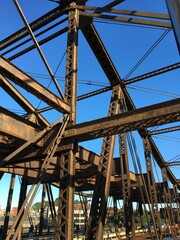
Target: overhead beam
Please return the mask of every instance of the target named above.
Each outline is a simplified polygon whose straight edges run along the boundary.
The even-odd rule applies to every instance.
[[[138,109],[108,117],[103,118],[83,123],[77,124],[76,125],[67,127],[64,133],[62,143],[67,142],[71,143],[77,141],[81,142],[82,141],[94,139],[110,135],[136,130],[141,130],[149,127],[175,122],[180,120],[180,99],[177,99],[165,102]],[[34,137],[39,129],[35,127],[37,125],[31,125],[28,121],[22,120],[22,118],[14,114],[11,116],[10,112],[0,107],[0,132],[28,141]]]
[[[54,9],[42,16],[31,23],[30,24],[32,30],[35,31],[48,24],[64,14],[64,12],[61,7],[58,7]],[[6,38],[2,40],[1,39],[0,46],[0,50],[2,50],[8,47],[16,42],[20,40],[28,35],[28,31],[26,27],[24,27],[19,30]]]
[[[45,156],[45,151],[44,153],[44,157],[42,154],[41,158],[37,158],[37,157],[33,151],[34,155],[34,159],[31,155],[31,158],[18,158],[18,160],[13,161],[13,165],[12,166],[12,162],[8,164],[4,167],[0,167],[0,171],[5,172],[13,173],[21,175],[23,175],[23,169],[25,170],[26,169],[34,171],[32,172],[33,176],[28,174],[29,177],[35,177],[38,171],[41,167]],[[89,150],[82,147],[83,146],[78,146],[78,149],[75,155],[77,161],[76,162],[76,170],[80,170],[81,171],[86,169],[90,170],[91,169],[97,168],[97,167],[99,163],[99,155]],[[55,170],[57,170],[59,165],[59,155],[55,156],[51,159],[51,162],[47,170],[47,173],[51,174],[55,174]],[[78,175],[75,177],[78,178]],[[35,170],[36,174],[34,172]],[[46,153],[47,155],[47,150]]]
[[[111,8],[125,1],[126,0],[115,0],[111,2],[103,7],[104,8]]]
[[[176,126],[172,127],[161,129],[156,130],[152,131],[147,132],[151,135],[154,135],[166,133],[180,130],[180,126]]]
[[[89,12],[92,11],[95,13],[100,13],[104,12],[112,14],[126,15],[139,17],[144,18],[160,19],[167,20],[170,22],[170,19],[168,14],[164,14],[149,12],[145,12],[133,10],[128,10],[114,9],[110,8],[113,6],[109,4],[104,7],[85,6],[79,5],[77,5],[74,7],[80,10],[85,10]]]
[[[170,22],[158,21],[148,20],[135,18],[129,17],[123,17],[115,15],[110,15],[98,13],[92,13],[88,12],[80,11],[80,16],[82,16],[90,18],[95,18],[104,19],[108,20],[121,22],[130,24],[134,24],[150,26],[156,27],[167,28],[172,28],[172,26]]]
[[[115,115],[116,116],[107,117],[92,121],[83,123],[67,128],[64,134],[64,140],[69,141],[82,141],[89,140],[102,137],[108,135],[113,135],[118,133],[122,133],[137,130],[144,129],[150,127],[169,123],[174,122],[180,120],[180,99],[173,100],[149,106],[123,113]]]
[[[15,101],[29,114],[30,114],[34,113],[42,126],[46,126],[49,125],[48,121],[39,113],[36,110],[31,104],[16,88],[5,78],[0,74],[0,85]]]
[[[10,136],[26,141],[28,141],[36,136],[39,131],[43,129],[39,126],[7,110],[1,107],[0,108],[0,134],[10,135]],[[42,144],[40,141],[37,145],[42,146]]]
[[[96,37],[96,31],[94,31],[94,27],[90,20],[89,20],[83,28],[83,25],[81,29],[86,39],[93,51],[96,57],[97,56],[99,55],[98,60],[106,75],[111,85],[112,86],[116,84],[121,84],[123,91],[128,111],[135,110],[136,108],[127,90],[123,85],[121,78],[117,72],[117,71],[112,62],[112,61],[109,56],[109,55],[105,53],[107,52],[103,45],[101,39],[99,42],[100,36]],[[164,167],[165,162],[161,154],[160,154],[156,145],[151,137],[149,137],[152,144],[156,150],[154,150],[154,157],[160,167],[161,167],[162,163]],[[169,179],[171,179],[174,184],[177,180],[171,170],[167,167],[167,172]],[[138,131],[141,137],[142,136],[148,133],[146,129],[140,129]]]
[[[25,73],[13,64],[11,63],[1,56],[0,57],[0,74],[9,79],[20,86],[24,89],[31,93],[54,108],[58,111],[64,113],[68,113],[70,112],[70,108],[68,104],[57,96],[42,85]]]
[[[39,45],[42,45],[52,40],[65,33],[65,31],[66,33],[68,29],[69,28],[65,27],[55,33],[43,39],[38,42]],[[35,45],[34,44],[30,46],[25,48],[25,49],[22,50],[17,52],[17,53],[14,54],[9,57],[8,56],[8,60],[12,61],[13,60],[29,52],[29,51],[33,51],[31,50],[35,49]],[[3,56],[6,54],[2,53]]]
[[[175,70],[179,68],[180,68],[180,62],[176,62],[178,63],[175,63],[171,65],[166,66],[162,68],[157,69],[150,72],[148,72],[139,76],[126,80],[124,80],[124,84],[126,85],[134,83],[140,81],[156,76],[170,71]]]
[[[27,177],[35,179],[38,175],[39,173],[39,169],[35,169],[26,167],[25,166],[23,167],[21,163],[20,166],[16,165],[10,165],[6,167],[2,167],[1,166],[0,171],[7,173],[10,173],[18,175],[23,176],[26,171]],[[47,170],[44,174],[44,178],[46,182],[57,181],[59,180],[59,177],[57,169],[53,169],[51,170]]]
[[[166,165],[169,166],[180,166],[180,161],[175,161],[171,162],[166,162]]]

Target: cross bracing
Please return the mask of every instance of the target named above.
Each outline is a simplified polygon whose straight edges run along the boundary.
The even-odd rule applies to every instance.
[[[178,132],[177,126],[180,116],[179,98],[173,99],[155,99],[146,94],[137,95],[127,89],[128,85],[137,82],[144,84],[150,79],[152,85],[156,86],[156,82],[169,78],[167,85],[167,90],[176,84],[175,78],[179,70],[179,65],[171,22],[164,2],[165,13],[161,13],[135,10],[131,9],[133,5],[132,1],[115,1],[97,6],[91,6],[91,1],[59,1],[59,6],[51,10],[29,23],[17,0],[13,1],[18,10],[16,14],[24,21],[25,26],[14,33],[4,37],[0,43],[0,91],[18,107],[26,113],[20,116],[9,109],[7,102],[2,101],[0,109],[0,141],[1,159],[0,163],[1,179],[7,173],[21,176],[31,188],[20,197],[17,218],[7,234],[10,194],[8,198],[3,239],[21,239],[21,229],[24,219],[27,215],[37,192],[41,184],[50,184],[59,189],[59,207],[55,217],[54,239],[73,239],[74,231],[74,197],[77,192],[92,191],[92,202],[86,228],[86,239],[103,239],[105,220],[107,216],[108,198],[113,196],[114,202],[120,199],[123,203],[124,221],[127,239],[135,239],[135,235],[133,215],[133,202],[141,203],[150,212],[154,229],[150,234],[151,238],[162,239],[160,222],[159,203],[167,204],[169,210],[167,214],[171,220],[171,226],[178,220],[179,215],[173,213],[173,203],[178,208],[179,184],[178,177],[167,164],[163,154],[154,140],[153,136],[169,132]],[[145,67],[145,71],[130,79],[121,77],[125,67],[127,71],[132,67],[128,64],[141,49],[144,29],[148,32],[146,42],[150,35],[158,35],[159,31],[164,32],[156,43],[128,74],[132,74],[156,49],[168,37],[168,46],[172,48],[165,59],[161,58],[161,63],[154,67],[154,63],[158,58],[159,53],[148,62],[150,68]],[[56,57],[57,53],[53,45],[61,40],[60,48],[66,53],[66,59],[64,65],[64,87],[57,81],[50,68],[51,58]],[[100,69],[95,71],[95,76],[107,80],[106,88],[92,91],[88,86],[85,93],[78,83],[78,74],[92,76],[93,66]],[[40,66],[48,71],[52,80],[48,87],[42,80],[37,80],[25,72],[33,72],[33,65],[31,69],[23,64],[24,59],[33,64],[42,59]],[[120,49],[123,54],[123,47],[126,48],[127,61],[125,66],[123,62],[118,63],[115,54]],[[97,140],[102,139],[99,153],[92,148],[87,149],[85,145]],[[135,141],[131,132],[137,133],[142,142],[140,151],[138,143],[138,152],[143,155],[138,156]],[[159,183],[153,168],[153,161],[162,175],[162,179]],[[41,47],[46,52],[50,47],[49,64],[41,52]],[[131,28],[137,29],[135,34],[139,34],[139,42],[128,35],[134,33]],[[38,106],[40,100],[45,108],[45,115]],[[76,101],[82,96],[81,100],[90,99],[82,105]],[[41,56],[34,55],[36,48]],[[110,24],[116,26],[114,29],[108,28]],[[172,228],[172,233],[176,238],[177,234]],[[88,117],[88,110],[92,112],[92,116]],[[174,54],[171,61],[171,50]],[[144,170],[140,166],[144,162]],[[160,125],[162,130],[156,130]],[[49,195],[51,190],[47,187]],[[86,70],[83,74],[82,67]],[[123,32],[122,28],[128,28]],[[122,58],[120,52],[118,58]],[[13,183],[9,188],[13,189]],[[41,227],[39,234],[43,232]]]

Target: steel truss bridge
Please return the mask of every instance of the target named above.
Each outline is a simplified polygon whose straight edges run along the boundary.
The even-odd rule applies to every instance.
[[[162,239],[160,208],[158,204],[162,203],[164,207],[171,226],[180,221],[179,210],[179,194],[180,184],[154,140],[155,135],[179,130],[178,122],[180,118],[180,101],[178,97],[175,98],[137,107],[128,87],[148,80],[153,82],[160,77],[166,76],[173,81],[174,72],[178,73],[180,62],[169,59],[170,64],[165,64],[155,69],[154,64],[155,59],[151,61],[149,71],[132,78],[122,78],[119,70],[111,57],[112,51],[119,53],[114,45],[106,46],[107,42],[102,34],[102,30],[109,24],[117,24],[116,28],[125,27],[123,28],[137,27],[136,31],[140,32],[142,28],[150,31],[152,34],[159,29],[174,37],[174,45],[178,44],[179,38],[174,22],[173,6],[166,4],[170,14],[140,11],[123,10],[123,6],[127,1],[130,7],[132,0],[115,0],[103,5],[103,1],[97,6],[90,6],[91,3],[84,0],[70,0],[53,1],[49,3],[56,7],[32,22],[28,22],[17,0],[12,0],[14,5],[25,26],[0,41],[0,91],[5,93],[23,110],[25,114],[18,114],[8,108],[2,98],[0,110],[0,177],[1,181],[6,173],[11,174],[11,179],[6,209],[2,239],[21,239],[21,230],[24,220],[28,214],[35,197],[41,185],[43,189],[39,232],[41,236],[43,228],[45,192],[47,193],[52,217],[55,222],[54,239],[73,239],[74,233],[74,199],[75,193],[85,197],[88,192],[92,194],[90,214],[87,216],[86,239],[103,239],[108,199],[112,198],[115,219],[118,213],[117,203],[120,199],[123,203],[124,224],[127,239],[135,239],[133,212],[133,201],[138,203],[142,226],[144,221],[144,213],[147,207],[153,226],[153,232],[150,232],[151,239]],[[107,81],[106,85],[101,88],[78,95],[79,84],[78,73],[83,65],[77,51],[81,48],[81,38],[85,41],[100,69]],[[51,47],[53,43],[65,35],[67,40],[65,44],[59,47],[65,49],[66,59],[64,66],[65,80],[63,91],[42,50],[44,46]],[[39,55],[31,59],[32,66],[36,64],[36,60],[39,56],[47,71],[53,86],[52,90],[31,74],[21,68],[18,60],[36,51]],[[9,231],[8,230],[9,217],[16,175],[21,176],[21,182],[19,198],[18,213]],[[86,113],[91,107],[91,101],[105,95],[104,102],[96,100],[96,105],[101,104],[101,109],[106,109],[106,102],[109,102],[108,116],[97,117],[94,109],[93,119],[86,119]],[[102,141],[99,154],[89,148],[82,147],[84,142],[93,142],[101,137]],[[52,187],[59,188],[59,199],[58,212],[55,211]],[[83,120],[78,116],[79,112],[77,106],[81,107],[78,101],[88,99],[89,103],[85,105]],[[136,149],[136,142],[132,132],[136,133],[141,140],[142,156],[138,157]],[[137,53],[138,43],[134,42],[133,37],[128,37],[129,45],[134,44],[134,50],[127,53],[129,58]],[[154,160],[162,180],[158,182],[153,166]],[[48,116],[54,114],[55,118],[54,122],[48,120]],[[115,156],[115,142],[118,147],[120,153]],[[172,235],[177,238],[177,231],[172,227]],[[109,40],[117,37],[119,33],[115,36],[109,32]],[[42,108],[37,107],[37,100],[44,104]],[[98,28],[98,21],[104,23],[103,28]],[[56,56],[56,48],[51,53],[51,57]],[[92,69],[87,69],[87,75],[92,71],[94,66],[92,61]],[[146,170],[140,169],[143,161]],[[152,127],[159,127],[156,131],[151,131]],[[131,169],[131,160],[134,165],[134,170]],[[141,100],[144,104],[145,100],[142,96]],[[118,58],[121,63],[120,52]],[[169,48],[173,47],[169,42]],[[31,96],[35,100],[29,100]],[[175,214],[174,209],[178,210]]]

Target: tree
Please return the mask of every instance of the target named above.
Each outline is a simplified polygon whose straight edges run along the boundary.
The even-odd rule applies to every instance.
[[[37,202],[32,205],[32,209],[36,211],[39,211],[41,207],[41,202]]]

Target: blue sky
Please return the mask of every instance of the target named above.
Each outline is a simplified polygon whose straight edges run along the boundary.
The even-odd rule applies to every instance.
[[[115,22],[104,23],[95,19],[94,24],[118,71],[121,77],[124,78],[134,66],[166,30],[156,28],[122,24]],[[174,98],[179,97],[179,70],[160,75],[128,86],[128,90],[137,108],[169,100]],[[78,64],[78,77],[79,81],[78,88],[78,96],[83,94],[103,87],[109,85],[108,80],[99,65],[81,32],[79,32],[79,44],[78,53],[79,57]],[[179,55],[172,29],[160,43],[130,77],[130,78],[174,63],[179,61]],[[111,93],[107,92],[98,96],[78,102],[77,107],[77,122],[87,121],[107,116],[109,101]],[[55,72],[58,65],[61,60],[63,60],[56,74],[60,86],[64,91],[65,59],[64,55],[66,47],[66,33],[41,47],[48,61],[53,72]],[[1,0],[0,5],[0,22],[1,20],[0,41],[24,26],[12,1],[10,0]],[[12,61],[19,67],[30,74],[47,87],[50,81],[47,72],[36,50],[34,50]],[[166,162],[179,154],[179,132],[173,132],[161,135],[158,135],[153,138],[160,150]],[[18,0],[29,23],[30,22],[56,7],[56,4],[46,0]],[[116,8],[123,9],[133,10],[149,12],[167,13],[166,5],[164,0],[126,0]],[[23,113],[22,109],[0,88],[0,105],[13,111]],[[101,149],[102,139],[98,139],[80,144],[100,154]],[[0,189],[2,196],[7,196],[9,176],[6,174],[0,182]],[[142,142],[137,133],[134,132],[142,165],[144,170],[144,160]],[[39,100],[18,88],[36,108],[39,104]],[[44,114],[51,123],[60,116],[55,110]],[[111,1],[101,1],[89,0],[87,5],[94,6],[103,6]],[[19,186],[17,177],[15,195],[13,201],[13,206],[17,205]],[[176,177],[180,179],[179,172],[179,167],[171,168]],[[0,205],[5,207],[6,197],[0,198]],[[116,142],[115,152],[115,156],[119,156],[118,145]],[[54,93],[56,90],[52,83],[50,88]],[[58,31],[67,24],[57,27]],[[45,78],[41,78],[39,74],[44,74]],[[130,160],[130,166],[132,170],[134,169]],[[41,103],[40,107],[46,106]],[[9,57],[9,54],[4,57]]]

